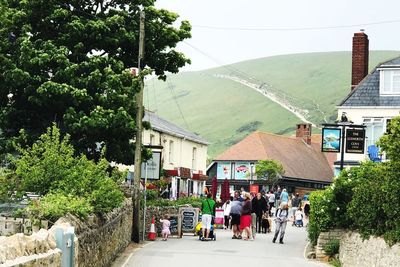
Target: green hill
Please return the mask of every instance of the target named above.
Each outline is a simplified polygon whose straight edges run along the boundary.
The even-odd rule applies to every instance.
[[[282,134],[294,134],[295,123],[301,123],[300,119],[291,112],[252,89],[228,78],[241,79],[253,84],[262,90],[272,94],[282,102],[301,112],[308,120],[317,125],[326,122],[332,122],[336,117],[336,106],[350,92],[351,60],[351,52],[327,52],[323,53],[294,54],[255,59],[208,70],[193,72],[185,72],[175,75],[168,76],[167,82],[159,81],[154,79],[147,81],[144,101],[146,108],[156,111],[159,115],[181,126],[199,134],[211,142],[209,149],[209,155],[213,157],[255,130],[259,130]],[[399,51],[370,51],[370,69],[374,68],[379,62],[398,56]]]

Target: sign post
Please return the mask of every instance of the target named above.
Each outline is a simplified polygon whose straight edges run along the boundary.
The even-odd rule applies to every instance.
[[[355,125],[346,121],[335,124],[323,124],[322,134],[322,138],[321,151],[326,152],[341,153],[340,162],[340,171],[342,171],[344,167],[344,153],[357,153],[362,154],[364,153],[365,137],[365,125]]]

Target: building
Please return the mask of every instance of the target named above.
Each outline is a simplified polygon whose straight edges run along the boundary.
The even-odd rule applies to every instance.
[[[171,182],[170,193],[170,198],[177,198],[182,195],[198,195],[202,194],[205,183],[208,177],[205,175],[206,171],[206,167],[208,142],[200,136],[182,128],[160,117],[152,111],[145,111],[144,121],[149,122],[152,128],[148,130],[144,130],[143,135],[143,145],[152,148],[153,153],[161,153],[160,160],[164,176],[169,178]]]
[[[304,194],[317,189],[321,189],[332,182],[333,172],[327,159],[321,151],[321,143],[313,142],[311,135],[311,124],[297,124],[296,136],[292,137],[277,135],[258,131],[251,134],[238,143],[229,148],[215,159],[207,169],[207,173],[209,177],[209,181],[216,176],[220,185],[226,177],[230,182],[231,190],[237,190],[243,187],[247,190],[249,190],[250,185],[258,185],[258,190],[268,190],[267,181],[258,179],[254,171],[258,160],[275,160],[279,162],[283,165],[285,172],[278,185],[287,188],[289,192],[296,192]]]
[[[400,57],[395,58],[379,64],[368,75],[368,65],[369,43],[368,36],[363,32],[354,33],[353,41],[352,62],[352,81],[351,88],[347,97],[337,106],[339,118],[345,111],[346,117],[355,124],[366,126],[366,137],[364,154],[345,154],[344,159],[344,164],[348,166],[359,165],[359,162],[368,159],[373,150],[376,142],[386,131],[387,126],[392,118],[399,115],[400,111]],[[338,168],[338,162],[336,162],[334,167]],[[384,154],[382,159],[384,160]]]

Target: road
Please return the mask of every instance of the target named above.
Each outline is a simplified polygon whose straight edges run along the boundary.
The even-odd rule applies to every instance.
[[[181,239],[175,238],[171,238],[167,241],[156,241],[147,243],[140,248],[132,249],[126,253],[124,257],[119,259],[114,263],[113,267],[153,267],[161,266],[166,267],[179,267],[188,266],[192,267],[219,266],[250,266],[254,264],[273,264],[272,266],[288,267],[325,266],[330,266],[325,264],[304,259],[304,250],[306,243],[306,232],[304,228],[297,228],[288,225],[285,244],[272,243],[272,233],[264,234],[258,234],[254,241],[232,240],[230,231],[226,230],[216,230],[217,241],[200,242],[195,236],[186,235]]]

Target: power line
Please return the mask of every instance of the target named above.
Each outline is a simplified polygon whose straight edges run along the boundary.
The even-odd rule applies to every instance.
[[[243,27],[229,27],[223,26],[201,25],[192,25],[192,27],[196,28],[200,28],[212,30],[236,31],[302,31],[323,30],[338,29],[345,28],[349,28],[366,26],[377,25],[387,24],[400,23],[400,19],[398,20],[393,20],[381,21],[366,23],[355,24],[341,25],[329,26],[313,27],[287,28],[265,28]]]
[[[187,130],[191,130],[190,129],[186,120],[184,116],[180,106],[177,100],[176,93],[175,95],[174,87],[171,82],[170,79],[167,78],[167,83],[168,87],[170,90],[172,94],[174,100],[176,104],[182,118],[184,123]]]

